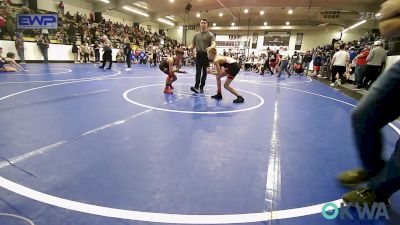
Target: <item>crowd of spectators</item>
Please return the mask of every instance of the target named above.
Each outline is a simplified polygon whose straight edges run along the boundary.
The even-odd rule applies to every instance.
[[[131,59],[134,63],[155,65],[164,58],[172,55],[176,48],[182,48],[184,52],[184,65],[194,64],[194,56],[183,45],[161,33],[147,31],[142,27],[132,26],[103,19],[97,22],[93,11],[88,15],[77,12],[72,15],[69,11],[65,12],[62,0],[58,5],[58,30],[16,30],[16,14],[21,13],[55,13],[44,11],[34,12],[26,6],[13,4],[11,0],[0,2],[0,39],[6,39],[15,40],[15,46],[22,63],[25,63],[24,50],[24,37],[34,38],[46,64],[48,60],[48,50],[51,43],[71,44],[75,63],[94,63],[100,61],[100,49],[101,45],[100,38],[105,34],[111,42],[113,48],[119,49],[115,60],[120,63],[125,62],[124,45],[129,43],[133,46]],[[373,46],[381,48],[386,45],[378,33],[367,33],[364,37],[354,41],[345,43],[339,40],[323,46],[318,46],[306,52],[296,52],[292,55],[280,54],[279,50],[275,51],[270,49],[265,53],[257,55],[253,52],[249,55],[234,53],[230,49],[222,54],[237,59],[245,70],[252,71],[264,75],[266,70],[270,75],[277,73],[279,77],[284,70],[290,75],[295,74],[316,76],[332,79],[332,86],[352,81],[358,88],[367,88],[377,77],[371,73],[379,74],[383,67],[385,58],[379,59],[369,56],[370,52],[377,53]],[[336,73],[340,75],[336,80]],[[379,54],[383,54],[381,49]],[[370,65],[372,60],[374,65]]]
[[[135,62],[142,63],[149,61],[159,60],[163,57],[171,56],[175,49],[181,47],[181,44],[162,33],[153,32],[146,30],[142,27],[134,26],[130,26],[102,18],[100,21],[95,21],[95,16],[93,11],[88,15],[77,12],[73,15],[68,11],[64,12],[64,5],[62,1],[58,4],[58,30],[49,30],[45,29],[39,30],[16,30],[16,18],[17,14],[41,13],[56,13],[43,10],[35,12],[24,5],[13,4],[11,0],[6,1],[0,1],[0,39],[17,40],[16,47],[18,54],[24,63],[23,46],[23,41],[36,41],[45,61],[48,61],[47,53],[51,43],[54,44],[68,44],[73,46],[72,51],[74,54],[76,63],[83,62],[98,62],[100,59],[99,55],[100,39],[104,34],[111,40],[113,48],[122,49],[125,43],[131,43],[135,51],[134,58]],[[118,60],[123,61],[119,53]],[[153,57],[152,54],[157,54],[157,57]]]
[[[283,71],[287,71],[288,75],[296,74],[307,76],[314,76],[332,80],[331,86],[340,85],[346,83],[350,83],[354,84],[355,88],[368,88],[375,80],[381,72],[385,65],[387,45],[379,34],[367,32],[362,38],[346,43],[340,40],[336,40],[329,44],[317,47],[305,52],[296,52],[292,55],[282,54],[277,50],[275,51],[268,48],[266,52],[257,55],[253,52],[249,55],[233,53],[232,49],[224,50],[223,54],[237,59],[246,71],[252,71],[264,75],[265,71],[272,75],[276,74],[281,75]],[[342,58],[348,56],[347,60]],[[339,75],[339,79],[335,78]]]

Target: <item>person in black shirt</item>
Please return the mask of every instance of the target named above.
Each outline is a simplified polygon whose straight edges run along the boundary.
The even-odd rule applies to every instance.
[[[124,46],[124,53],[126,57],[126,61],[127,65],[128,68],[125,70],[131,70],[131,59],[132,49],[130,43],[128,42],[129,43],[125,43]]]
[[[74,42],[72,46],[72,52],[74,56],[74,63],[78,63],[79,62],[78,59],[78,55],[79,49],[77,45],[76,46],[76,42]]]
[[[93,46],[95,57],[95,61],[96,63],[100,61],[100,49],[99,42],[97,41],[95,41],[95,44]]]

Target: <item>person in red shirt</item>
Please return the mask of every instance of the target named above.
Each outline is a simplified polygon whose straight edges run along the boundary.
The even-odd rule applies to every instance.
[[[0,39],[3,39],[3,35],[5,32],[6,19],[2,16],[0,14]]]
[[[63,1],[60,1],[59,5],[59,9],[62,15],[64,15],[64,5]]]
[[[280,56],[279,56],[278,52],[271,52],[271,54],[269,58],[269,62],[270,68],[275,74],[277,72],[277,68],[276,68],[280,60]]]
[[[365,46],[365,47],[361,52],[360,54],[356,56],[354,60],[356,65],[355,72],[355,82],[356,80],[355,86],[361,85],[363,81],[364,77],[364,73],[366,70],[367,66],[367,62],[366,60],[369,54],[369,46]]]

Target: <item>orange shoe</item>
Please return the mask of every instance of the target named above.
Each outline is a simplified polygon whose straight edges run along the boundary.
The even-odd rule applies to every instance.
[[[168,87],[165,87],[164,93],[169,94],[173,94],[172,90]]]

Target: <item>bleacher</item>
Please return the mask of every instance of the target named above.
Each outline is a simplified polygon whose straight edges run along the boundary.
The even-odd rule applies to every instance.
[[[68,28],[70,23],[79,24],[75,19],[75,15],[71,15],[73,18],[69,19],[64,15],[58,14],[59,18],[59,25],[61,22],[62,26],[57,29],[59,30],[48,30],[48,34],[51,44],[69,44],[71,43],[65,39],[69,38],[68,33]],[[44,10],[38,10],[38,12],[34,12],[26,7],[20,4],[13,4],[9,5],[6,11],[14,10],[18,14],[28,13],[49,14],[53,14],[58,12],[52,12]],[[19,31],[17,30],[14,32],[22,32],[24,40],[28,42],[36,42],[38,35],[43,32],[40,30],[23,30]],[[132,33],[134,42],[136,38],[139,38],[139,47],[144,47],[145,43],[144,36],[150,36],[150,40],[154,35],[143,30],[135,30],[136,33]],[[113,43],[115,48],[121,41],[110,34],[110,39]],[[3,33],[3,40],[11,40],[15,39],[15,34],[13,39],[7,31]],[[158,35],[157,33],[156,37],[158,44],[160,38],[164,38],[170,42],[177,41],[171,40],[166,36]],[[75,39],[78,45],[80,43],[81,37],[78,31],[76,34]],[[59,40],[57,37],[57,31],[63,36],[63,40]],[[89,22],[93,26],[98,27],[99,23]],[[6,18],[8,14],[1,13],[5,15],[0,15]],[[138,32],[144,32],[144,34],[138,35]],[[133,31],[135,29],[132,27],[128,27]],[[97,35],[96,39],[99,37]]]

